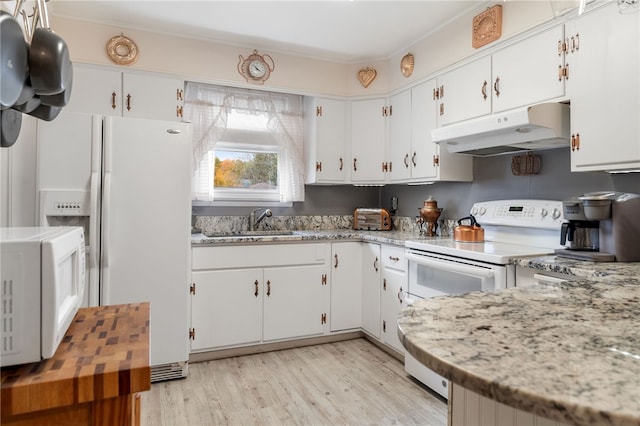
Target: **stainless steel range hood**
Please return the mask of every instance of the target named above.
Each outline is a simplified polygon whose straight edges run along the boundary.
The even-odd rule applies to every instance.
[[[569,113],[569,105],[560,103],[546,103],[513,110],[445,126],[432,130],[432,141],[445,146],[449,152],[466,154],[478,156],[490,156],[524,151],[557,148],[569,145],[570,132]]]

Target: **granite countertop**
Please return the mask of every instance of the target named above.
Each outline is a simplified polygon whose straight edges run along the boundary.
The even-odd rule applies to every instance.
[[[442,238],[440,237],[427,237],[417,232],[401,231],[394,230],[390,231],[366,231],[343,229],[338,230],[307,230],[293,231],[289,234],[245,235],[244,234],[209,237],[201,233],[191,234],[192,247],[226,244],[276,243],[286,242],[317,241],[336,241],[345,240],[366,241],[383,243],[404,246],[405,242],[409,240],[414,240],[418,241],[427,239]]]
[[[399,335],[407,351],[428,367],[465,388],[513,407],[566,423],[580,425],[640,425],[640,278],[640,263],[613,263],[599,264],[546,256],[518,260],[518,265],[575,275],[577,280],[555,285],[541,285],[462,295],[437,297],[418,302],[402,311],[399,321]]]

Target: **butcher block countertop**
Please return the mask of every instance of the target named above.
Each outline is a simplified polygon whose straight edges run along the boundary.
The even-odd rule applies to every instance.
[[[80,309],[62,341],[54,357],[40,362],[2,368],[1,412],[3,425],[13,423],[23,424],[25,416],[30,419],[32,424],[39,424],[37,414],[47,413],[67,420],[55,420],[56,424],[127,424],[132,415],[129,396],[150,389],[149,344],[149,302],[136,304],[114,305]]]

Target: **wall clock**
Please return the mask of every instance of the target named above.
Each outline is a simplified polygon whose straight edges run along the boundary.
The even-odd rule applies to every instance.
[[[501,37],[502,23],[502,5],[496,5],[477,15],[473,18],[472,29],[472,48],[478,48],[498,39]]]
[[[239,55],[238,71],[248,82],[262,84],[269,78],[275,67],[275,64],[272,58],[266,54],[262,55],[258,54],[257,50],[254,50],[252,54],[245,58],[241,55]]]

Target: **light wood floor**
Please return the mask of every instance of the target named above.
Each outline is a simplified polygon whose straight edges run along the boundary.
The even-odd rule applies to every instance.
[[[142,394],[142,426],[179,425],[424,425],[444,426],[447,422],[447,407],[445,402],[418,384],[405,373],[402,363],[364,339],[353,340],[191,364],[188,378],[152,384],[151,390]]]

